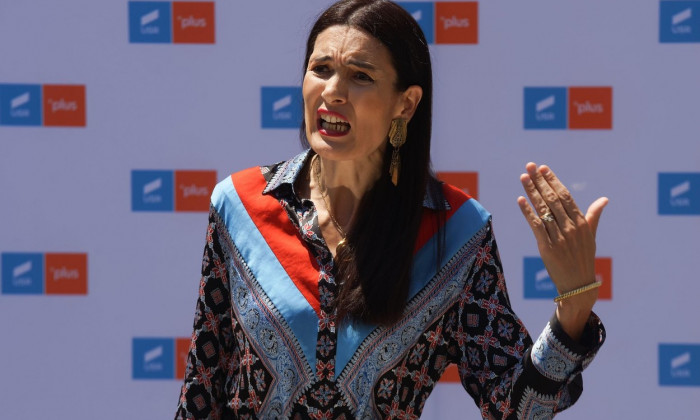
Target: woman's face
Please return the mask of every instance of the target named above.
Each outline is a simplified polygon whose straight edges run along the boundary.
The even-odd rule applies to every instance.
[[[332,26],[320,33],[316,40],[303,81],[303,91],[306,135],[312,149],[329,160],[354,160],[383,155],[391,120],[402,115],[403,106],[402,93],[396,90],[397,74],[392,64],[390,54],[386,47],[370,35],[349,26]]]

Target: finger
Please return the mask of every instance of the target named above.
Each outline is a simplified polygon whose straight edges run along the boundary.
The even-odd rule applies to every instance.
[[[570,219],[565,211],[559,198],[555,191],[551,188],[540,171],[534,163],[526,166],[528,173],[544,202],[551,212],[553,213],[556,220],[556,224],[563,232],[571,223]]]
[[[529,199],[536,211],[538,216],[540,216],[550,211],[549,207],[538,189],[529,173],[530,172],[529,167],[530,164],[525,168],[528,169],[528,173],[520,175],[520,180],[527,195]]]
[[[522,174],[520,179],[524,189],[532,205],[538,211],[535,211],[528,206],[532,211],[533,216],[537,218],[537,224],[542,226],[543,231],[546,232],[551,240],[556,240],[561,239],[562,236],[555,221],[544,221],[541,216],[548,213],[551,215],[550,209],[542,197],[539,191],[528,174]]]
[[[585,217],[591,229],[594,238],[595,238],[599,221],[604,208],[606,207],[609,201],[607,197],[601,197],[595,201],[590,205],[588,209]]]
[[[549,236],[543,222],[530,205],[525,197],[521,196],[516,199],[523,215],[531,228],[538,243],[545,244],[549,244],[550,242]]]
[[[584,216],[576,204],[570,192],[563,184],[552,170],[546,165],[541,165],[539,171],[543,177],[558,196],[563,208],[571,220],[576,224],[584,221],[585,220]]]

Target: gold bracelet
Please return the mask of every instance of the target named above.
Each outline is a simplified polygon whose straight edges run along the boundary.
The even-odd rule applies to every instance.
[[[565,299],[585,292],[599,287],[602,285],[602,281],[597,281],[587,285],[573,290],[562,294],[554,298],[554,302],[558,302]]]

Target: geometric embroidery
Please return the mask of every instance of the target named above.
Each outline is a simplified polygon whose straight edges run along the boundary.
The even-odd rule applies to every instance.
[[[260,285],[234,243],[225,222],[226,208],[212,208],[190,352],[176,418],[299,418],[326,419],[377,418],[418,419],[431,392],[449,364],[457,365],[463,387],[480,407],[483,418],[551,419],[554,413],[575,403],[581,388],[573,379],[593,358],[606,337],[598,316],[592,315],[586,333],[594,338],[583,355],[566,348],[556,334],[562,334],[553,319],[554,330],[548,323],[535,345],[510,306],[497,247],[487,212],[481,213],[483,225],[469,237],[457,239],[459,248],[407,304],[405,317],[392,327],[377,328],[362,341],[345,367],[336,372],[337,322],[333,303],[337,290],[333,260],[320,233],[315,207],[294,194],[293,183],[308,164],[308,152],[283,164],[261,169],[267,182],[266,192],[271,192],[287,215],[279,220],[292,223],[318,267],[318,325],[308,325],[315,336],[316,354],[307,362],[296,334]],[[477,208],[479,204],[468,200],[460,206]]]
[[[531,353],[531,358],[534,365],[539,372],[544,376],[550,379],[558,382],[562,382],[569,378],[583,357],[575,354],[563,345],[554,335],[548,322],[543,332],[538,338]]]
[[[540,394],[528,386],[525,390],[518,408],[517,418],[523,420],[547,420],[553,418],[555,410],[557,406],[557,398],[552,395]]]

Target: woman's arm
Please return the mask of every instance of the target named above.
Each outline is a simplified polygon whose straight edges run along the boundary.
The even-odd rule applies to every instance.
[[[466,285],[459,300],[451,310],[456,314],[456,323],[447,327],[445,332],[452,362],[457,364],[463,386],[479,406],[484,419],[493,419],[551,418],[556,413],[572,405],[580,396],[582,389],[581,371],[589,364],[604,341],[605,333],[598,317],[591,313],[584,326],[581,343],[573,340],[565,333],[556,316],[552,318],[534,344],[525,327],[511,308],[496,242],[490,232],[480,245]]]
[[[518,203],[535,236],[541,257],[552,280],[560,294],[567,293],[596,282],[594,267],[596,246],[595,239],[598,224],[603,208],[607,205],[608,199],[603,197],[591,204],[586,215],[582,214],[568,190],[546,165],[538,167],[531,162],[526,165],[527,174],[521,174],[521,181],[532,206],[528,205],[527,200],[522,196],[518,198]],[[596,288],[559,301],[557,305],[556,316],[565,332],[575,340],[579,340],[598,295],[598,290]],[[543,217],[547,214],[553,217]]]
[[[176,419],[220,418],[225,402],[224,388],[231,359],[234,353],[234,338],[232,332],[231,305],[228,276],[219,240],[215,210],[211,209],[202,265],[202,274],[196,308],[192,340],[188,357],[184,383],[182,388],[176,415]]]

